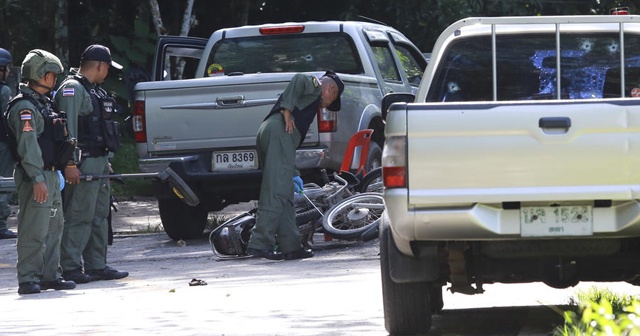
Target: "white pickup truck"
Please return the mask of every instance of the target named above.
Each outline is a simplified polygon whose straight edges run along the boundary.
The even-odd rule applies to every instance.
[[[336,71],[345,83],[341,112],[320,110],[296,156],[296,165],[305,181],[320,181],[319,169],[336,170],[340,168],[348,141],[355,132],[365,129],[375,129],[368,157],[367,170],[380,165],[384,132],[380,106],[383,95],[392,92],[416,92],[427,62],[423,54],[400,32],[390,27],[374,23],[331,21],[295,23],[270,24],[222,29],[214,32],[209,39],[178,37],[165,37],[158,42],[151,81],[135,85],[134,126],[140,170],[147,173],[162,172],[169,164],[199,197],[201,203],[195,208],[188,207],[163,185],[158,185],[159,211],[165,231],[172,239],[187,239],[202,235],[209,211],[219,210],[229,204],[258,199],[261,174],[255,147],[257,129],[277,99],[295,73],[306,72],[320,76],[328,69]]]
[[[640,99],[640,16],[586,16],[467,18],[452,25],[437,40],[417,94],[390,94],[383,99],[383,110],[387,112],[382,164],[385,187],[386,216],[381,228],[381,266],[386,329],[392,334],[424,333],[431,328],[431,315],[443,309],[443,286],[455,293],[482,294],[483,284],[543,282],[554,288],[565,288],[583,281],[624,281],[640,286]]]

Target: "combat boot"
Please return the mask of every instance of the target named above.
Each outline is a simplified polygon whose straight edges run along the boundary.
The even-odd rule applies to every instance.
[[[124,278],[128,276],[129,272],[119,271],[108,266],[103,269],[99,270],[86,270],[85,273],[91,277],[91,281],[104,280],[112,280]]]
[[[25,283],[20,283],[19,286],[18,293],[22,295],[23,294],[32,294],[39,293],[41,292],[41,288],[38,282],[23,282]]]
[[[79,284],[87,283],[91,281],[92,281],[92,277],[84,273],[83,273],[81,269],[74,269],[76,270],[72,270],[63,272],[62,276],[65,280],[69,281],[73,281],[74,283]]]
[[[53,281],[41,282],[40,285],[41,290],[46,290],[50,289],[59,290],[64,290],[73,289],[76,287],[76,283],[73,281],[66,281],[62,279],[58,279]]]

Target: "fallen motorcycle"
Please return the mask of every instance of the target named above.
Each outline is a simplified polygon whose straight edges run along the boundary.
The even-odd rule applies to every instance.
[[[372,201],[371,195],[378,196],[382,194],[370,192],[360,194],[358,190],[369,190],[369,186],[364,184],[353,174],[343,172],[340,176],[334,172],[332,181],[325,175],[325,185],[321,187],[316,184],[305,184],[303,193],[294,193],[294,205],[296,213],[296,223],[300,231],[301,240],[306,248],[310,248],[315,233],[321,231],[328,214],[330,216],[333,227],[331,232],[323,231],[332,238],[353,240],[355,236],[371,239],[377,237],[378,214],[382,204],[382,211],[384,206],[381,196]],[[209,240],[213,253],[220,259],[247,257],[246,251],[252,228],[255,224],[257,207],[247,212],[242,213],[226,221],[210,232]],[[342,202],[364,194],[368,198],[357,198],[358,203],[350,201],[343,207],[338,207]],[[357,215],[343,215],[347,208],[353,210],[353,206],[358,206]],[[372,184],[379,180],[372,177],[361,180]],[[352,223],[344,224],[350,218],[354,219]],[[345,238],[346,234],[340,234],[343,229],[350,238]],[[381,175],[381,171],[376,171],[374,174]],[[365,210],[368,205],[372,210]],[[372,215],[361,215],[365,212]],[[364,232],[371,232],[365,236]],[[375,225],[375,230],[370,228]]]

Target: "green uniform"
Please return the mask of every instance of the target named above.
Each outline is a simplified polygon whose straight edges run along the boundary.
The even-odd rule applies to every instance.
[[[259,164],[263,171],[263,175],[256,219],[256,224],[252,231],[248,247],[264,251],[272,251],[278,244],[280,252],[287,253],[301,249],[301,237],[295,221],[295,210],[293,204],[294,189],[293,177],[297,175],[295,167],[295,158],[296,150],[304,137],[309,126],[315,117],[320,103],[321,89],[317,78],[309,75],[297,74],[293,78],[270,113],[260,127],[257,136],[257,145]],[[286,132],[285,127],[284,117],[279,111],[284,108],[288,109],[295,118],[296,127],[293,133]]]
[[[110,194],[110,185],[107,179],[98,179],[93,181],[82,181],[76,185],[66,185],[64,192],[64,200],[65,224],[61,248],[61,265],[64,271],[83,270],[100,270],[107,267],[108,221]],[[90,94],[78,80],[71,78],[64,81],[57,91],[55,98],[58,107],[67,113],[67,120],[70,136],[79,139],[79,117],[91,115],[94,109],[91,99],[95,99]],[[78,167],[82,175],[109,175],[109,164],[108,155],[90,157],[85,155],[87,151],[81,142],[79,146],[84,152],[81,163]]]
[[[5,141],[0,140],[0,176],[5,177],[12,177],[14,169],[14,162],[8,146]],[[10,215],[11,211],[9,204],[13,195],[12,193],[0,193],[0,232],[7,230],[7,220]],[[5,83],[0,83],[0,115],[4,115],[5,112],[12,93],[10,88]]]
[[[37,101],[40,106],[35,106],[27,99],[19,100],[8,112],[8,127],[16,139],[19,159],[14,175],[19,201],[17,254],[18,252],[17,275],[19,283],[47,281],[54,281],[61,277],[59,264],[60,256],[60,241],[63,229],[63,215],[59,176],[55,168],[45,167],[41,150],[38,144],[38,136],[42,134],[44,129],[44,118],[40,111],[49,99],[37,93],[24,84],[20,84],[20,91],[25,95],[32,95]],[[35,201],[33,193],[33,184],[43,181],[47,184],[48,194],[47,201],[41,204]]]

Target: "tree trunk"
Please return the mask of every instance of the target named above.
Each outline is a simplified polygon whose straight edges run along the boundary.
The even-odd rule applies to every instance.
[[[153,20],[153,24],[157,34],[157,36],[160,36],[165,34],[166,30],[163,24],[162,18],[161,18],[159,6],[157,0],[149,0],[150,10]]]
[[[60,59],[64,67],[68,70],[69,66],[69,54],[68,31],[68,13],[67,0],[58,0],[57,3],[56,14],[54,20],[54,46],[55,50],[54,52]]]
[[[180,36],[188,36],[191,27],[194,20],[192,13],[193,5],[195,0],[187,0],[186,8],[183,15],[183,19],[180,34]],[[183,79],[184,68],[186,64],[185,60],[178,57],[176,67],[176,75],[178,79]]]

